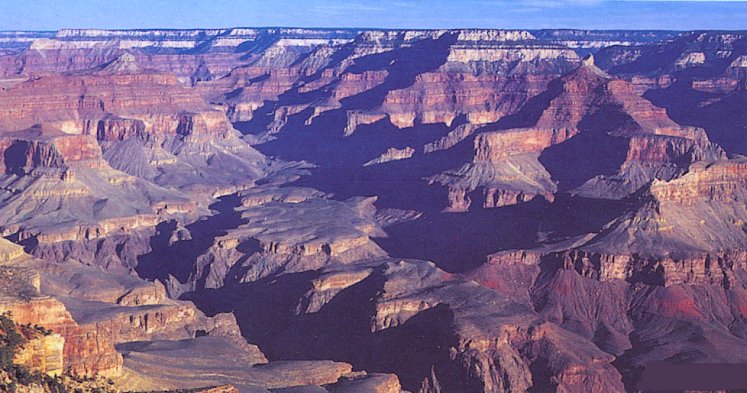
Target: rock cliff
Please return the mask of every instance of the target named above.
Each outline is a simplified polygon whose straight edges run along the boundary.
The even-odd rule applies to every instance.
[[[14,361],[73,383],[72,373],[112,377],[112,390],[206,389],[215,393],[241,391],[387,392],[634,391],[647,361],[745,363],[747,294],[745,221],[747,166],[742,138],[746,44],[743,32],[703,32],[467,29],[427,30],[239,28],[186,30],[79,30],[0,33],[0,230],[0,311],[11,311],[22,330],[27,323],[27,344]]]

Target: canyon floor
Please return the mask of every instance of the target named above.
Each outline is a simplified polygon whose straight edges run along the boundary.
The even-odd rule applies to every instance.
[[[54,32],[0,32],[0,292],[1,334],[18,341],[0,374],[0,390],[12,383],[51,392],[55,382],[96,391],[312,392],[348,393],[603,392],[637,391],[646,363],[747,363],[747,117],[747,33],[726,31],[460,30],[396,30],[236,28],[192,30],[62,30]]]

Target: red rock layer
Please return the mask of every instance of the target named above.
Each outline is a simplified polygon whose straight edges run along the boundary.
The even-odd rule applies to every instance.
[[[469,122],[479,124],[495,122],[502,117],[515,112],[527,99],[540,93],[551,79],[553,75],[515,75],[511,76],[447,72],[431,72],[419,75],[413,85],[404,89],[389,91],[381,106],[381,111],[388,113],[393,124],[401,128],[413,126],[416,122],[422,124],[443,123],[450,126],[454,119],[465,114]]]
[[[680,178],[668,182],[656,181],[651,185],[650,192],[659,202],[677,205],[691,205],[699,201],[726,202],[743,201],[745,197],[745,189],[744,185],[747,180],[747,162],[741,159],[719,161],[712,164],[700,164],[691,168],[691,172]]]
[[[626,196],[638,189],[651,179],[660,178],[668,180],[683,174],[691,163],[702,160],[715,160],[723,157],[724,153],[719,147],[709,142],[703,129],[680,126],[668,117],[665,110],[635,94],[630,83],[615,79],[594,65],[593,58],[588,58],[580,67],[557,80],[546,93],[551,97],[535,124],[529,128],[482,132],[474,137],[474,168],[469,170],[463,168],[457,171],[459,176],[449,176],[449,172],[431,179],[449,187],[449,210],[464,211],[472,204],[465,195],[483,187],[486,200],[483,207],[496,207],[530,200],[539,195],[551,201],[556,190],[544,168],[529,155],[536,157],[549,147],[560,144],[582,133],[593,135],[603,133],[610,138],[623,137],[629,139],[625,161],[621,163],[618,174],[589,179],[592,185],[579,188],[582,194],[590,193],[589,188],[593,188],[593,196],[618,199]],[[572,168],[554,168],[561,171],[572,171]],[[477,168],[478,164],[486,168]]]
[[[64,365],[65,371],[81,375],[108,374],[115,374],[122,367],[122,357],[115,350],[110,338],[98,331],[95,325],[78,325],[62,303],[52,298],[45,298],[33,299],[27,302],[2,305],[3,310],[11,312],[14,320],[20,324],[40,325],[61,335],[65,339],[64,350]]]
[[[128,50],[109,48],[60,48],[58,49],[43,49],[29,50],[16,55],[0,57],[0,75],[4,78],[33,77],[85,70],[113,61],[124,53],[131,53],[144,68],[153,69],[174,74],[181,78],[187,79],[205,69],[211,76],[218,77],[224,75],[243,62],[240,60],[241,54],[229,53],[183,54],[153,53],[148,53],[135,49]]]
[[[502,160],[511,156],[532,153],[539,153],[548,147],[562,142],[575,135],[578,131],[570,129],[560,128],[554,129],[516,129],[503,131],[483,133],[476,136],[475,141],[475,152],[474,161],[480,161],[501,162]]]
[[[0,134],[0,166],[6,173],[15,170],[22,170],[28,172],[35,168],[52,168],[63,169],[72,164],[81,165],[89,167],[100,167],[103,163],[100,149],[94,138],[84,135],[67,135],[55,130],[40,128],[33,128],[26,131],[14,133]]]
[[[27,128],[35,124],[48,123],[55,125],[67,133],[82,134],[97,134],[106,138],[115,136],[120,137],[135,133],[141,127],[137,121],[145,123],[151,134],[211,134],[218,135],[225,133],[229,126],[221,113],[212,109],[195,93],[182,85],[172,75],[153,73],[109,74],[50,76],[22,83],[0,94],[0,122],[6,130],[18,130]],[[125,129],[116,132],[112,127]],[[118,118],[131,118],[124,121]],[[119,116],[113,118],[109,114]],[[99,120],[105,121],[100,125]]]

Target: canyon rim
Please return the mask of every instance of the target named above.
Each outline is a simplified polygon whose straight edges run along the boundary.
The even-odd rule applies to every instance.
[[[396,27],[271,27],[119,26],[123,20],[101,28],[73,26],[0,30],[0,392],[408,393],[638,392],[648,365],[747,365],[747,33],[723,18],[724,29],[638,27],[511,28],[500,25],[461,28],[420,25]],[[566,6],[583,13],[607,7],[683,7],[674,2],[605,0],[598,2],[528,2],[545,13]],[[346,8],[321,0],[299,8],[316,25],[318,15],[371,15],[387,11],[359,1]],[[263,10],[262,2],[236,2],[237,12]],[[423,2],[381,2],[408,14],[407,4],[423,8]],[[509,12],[514,5],[498,0],[485,10]],[[171,15],[195,13],[166,0]]]

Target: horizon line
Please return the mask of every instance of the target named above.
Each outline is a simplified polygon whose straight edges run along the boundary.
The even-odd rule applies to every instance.
[[[289,29],[322,30],[383,31],[443,31],[468,30],[526,31],[560,31],[565,30],[609,32],[616,31],[624,31],[635,32],[639,31],[656,32],[694,32],[703,31],[716,32],[720,31],[727,32],[747,32],[747,28],[743,29],[732,29],[724,28],[712,29],[708,28],[702,29],[693,29],[637,28],[616,28],[604,29],[569,27],[531,28],[473,27],[426,28],[413,28],[403,27],[399,28],[371,27],[323,27],[281,26],[234,26],[212,27],[186,27],[182,28],[166,27],[111,28],[83,27],[65,27],[57,29],[42,30],[28,29],[0,29],[0,32],[54,33],[66,30],[91,30],[114,31],[178,31],[252,29]],[[675,1],[673,0],[626,0],[630,1]],[[737,0],[742,1],[747,2],[747,0]]]

